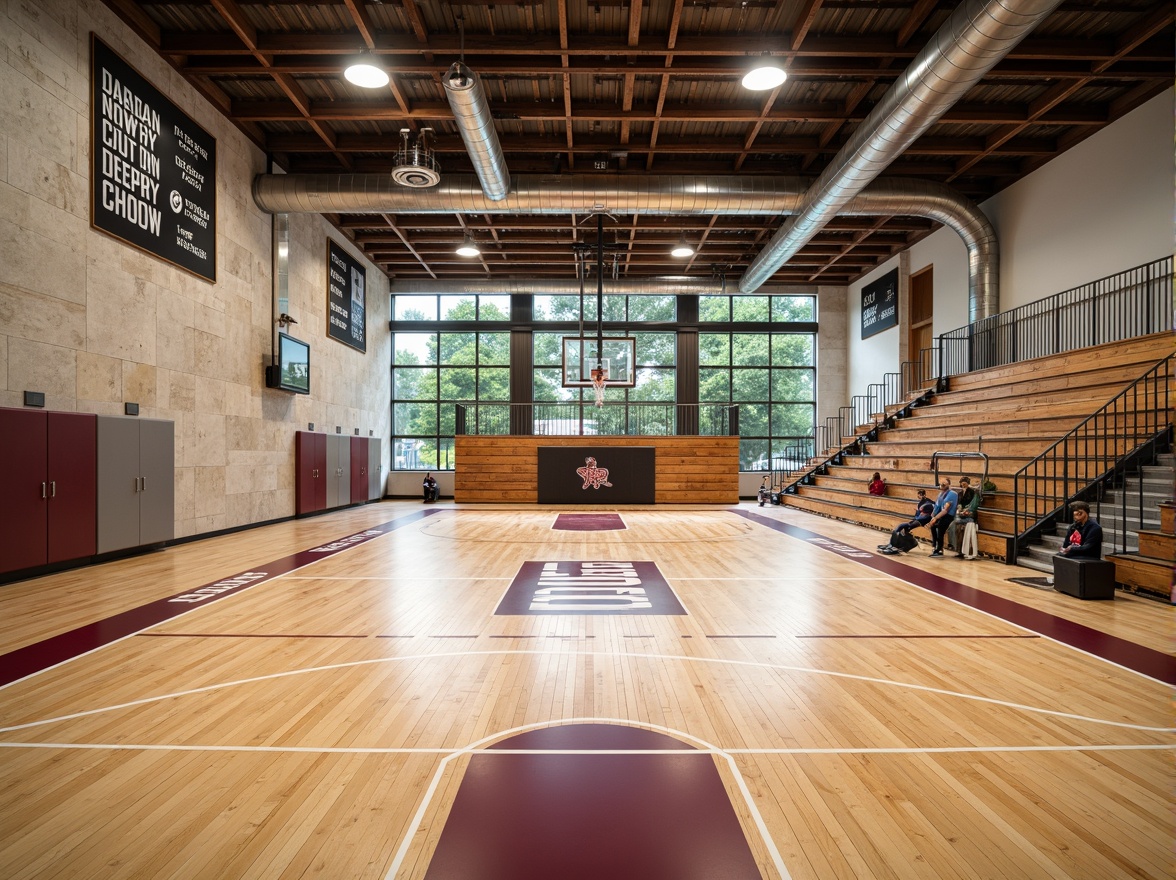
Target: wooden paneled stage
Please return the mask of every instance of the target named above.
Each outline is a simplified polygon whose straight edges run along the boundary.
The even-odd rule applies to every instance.
[[[542,447],[599,447],[604,448],[651,447],[656,453],[655,503],[736,504],[738,499],[739,437],[724,436],[498,436],[460,435],[455,438],[455,501],[460,502],[511,502],[534,503],[539,499],[538,468],[538,449]],[[609,503],[600,493],[590,493],[584,503]]]
[[[36,878],[409,878],[681,880],[696,878],[992,878],[1171,878],[1173,832],[1172,608],[1131,595],[1092,603],[1009,583],[1032,572],[991,562],[877,555],[878,532],[784,508],[655,506],[618,509],[384,502],[281,523],[0,588],[0,674],[12,680],[0,688],[0,878]]]

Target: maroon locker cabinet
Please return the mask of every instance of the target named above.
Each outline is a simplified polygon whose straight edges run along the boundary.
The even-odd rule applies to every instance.
[[[43,411],[0,409],[0,460],[5,464],[0,470],[0,564],[0,571],[12,571],[45,564],[47,557],[48,488],[46,479],[47,457],[47,418]]]
[[[296,515],[326,509],[326,434],[298,431],[296,435]]]
[[[0,408],[0,459],[7,465],[0,472],[0,572],[13,571],[94,555],[96,551],[96,417],[91,414],[63,413]]]
[[[92,414],[50,412],[48,416],[47,477],[49,492],[47,543],[47,561],[51,563],[90,556],[96,554],[97,468],[97,418]]]
[[[350,451],[351,463],[350,482],[351,486],[350,493],[351,503],[365,503],[369,497],[369,467],[368,438],[353,435],[350,439]]]

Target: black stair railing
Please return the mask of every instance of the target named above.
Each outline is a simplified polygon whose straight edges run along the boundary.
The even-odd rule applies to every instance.
[[[944,377],[1161,332],[1171,327],[1173,259],[1171,255],[980,320],[939,336],[938,376]]]
[[[840,407],[837,416],[827,418],[824,425],[813,426],[813,452],[808,465],[782,487],[783,494],[795,494],[799,486],[810,482],[815,474],[826,472],[830,464],[840,463],[845,455],[864,451],[866,442],[875,439],[882,428],[892,426],[896,420],[909,414],[912,408],[926,403],[934,392],[935,387],[924,387],[922,363],[935,363],[921,352],[920,361],[903,363],[897,372],[884,374],[881,382],[871,384],[866,395],[853,396],[850,406]]]
[[[1019,551],[1035,540],[1060,517],[1067,521],[1070,503],[1080,498],[1097,498],[1103,488],[1120,477],[1139,460],[1171,445],[1170,376],[1174,355],[1170,355],[1157,363],[1115,397],[1017,472],[1013,481],[1013,535],[1007,548],[1006,561],[1014,565]]]

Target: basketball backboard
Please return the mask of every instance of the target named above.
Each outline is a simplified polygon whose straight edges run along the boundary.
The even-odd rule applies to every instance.
[[[605,385],[611,387],[633,387],[635,383],[635,337],[603,337],[601,350],[597,338],[581,337],[562,337],[562,386],[567,387],[592,387],[592,369],[599,368],[605,369]]]

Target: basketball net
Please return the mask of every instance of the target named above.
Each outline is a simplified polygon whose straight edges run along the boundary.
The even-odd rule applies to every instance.
[[[603,407],[604,403],[604,395],[606,382],[605,371],[600,368],[594,368],[590,372],[592,387],[594,391],[596,407]]]

